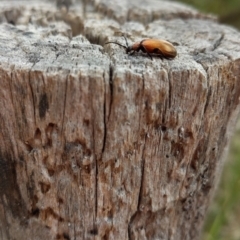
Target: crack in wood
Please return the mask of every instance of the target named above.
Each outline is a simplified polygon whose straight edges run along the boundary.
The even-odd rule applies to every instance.
[[[215,51],[221,44],[224,38],[225,34],[223,33],[221,33],[221,35],[214,43],[212,49],[212,51]]]

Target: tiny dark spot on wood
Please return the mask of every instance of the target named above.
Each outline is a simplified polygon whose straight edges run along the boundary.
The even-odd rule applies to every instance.
[[[59,204],[63,204],[64,202],[64,200],[63,199],[59,197],[58,200]]]
[[[203,193],[207,195],[212,187],[213,186],[209,183],[207,184],[202,184],[202,191],[205,192]]]
[[[29,142],[27,141],[25,141],[24,144],[26,148],[27,151],[30,152],[31,152],[33,148]]]
[[[156,103],[156,109],[159,110],[161,109],[161,104],[162,106],[161,102],[157,102],[159,103]]]
[[[182,207],[183,211],[189,211],[187,210],[191,209],[192,204],[192,200],[191,199],[187,199],[185,198],[181,200],[182,204]]]
[[[169,158],[169,155],[167,153],[166,158]]]
[[[46,133],[48,140],[47,142],[47,146],[51,147],[52,145],[52,134],[54,130],[58,130],[58,129],[57,125],[53,123],[49,123],[46,129]]]
[[[108,215],[108,219],[111,220],[113,219],[113,211],[112,210],[113,209],[109,210]]]
[[[192,139],[193,138],[193,134],[192,131],[187,130],[185,133],[185,138],[191,138]]]
[[[161,131],[164,132],[168,129],[167,128],[166,126],[161,126]]]
[[[55,172],[53,169],[47,169],[48,171],[49,176],[53,176]]]
[[[25,161],[23,156],[20,156],[19,159],[20,163],[23,163],[24,165],[24,161]],[[21,166],[23,166],[22,164]]]
[[[50,184],[42,183],[44,182],[39,182],[42,194],[43,193],[44,194],[48,192],[50,188]]]
[[[90,149],[86,149],[85,152],[86,157],[87,156],[91,156],[91,150]]]
[[[47,165],[48,161],[48,156],[45,156],[43,159],[43,164],[46,165]]]
[[[91,169],[90,165],[88,165],[84,167],[84,171],[88,174],[90,174]]]
[[[186,163],[181,163],[180,166],[181,169],[185,169],[186,167]]]
[[[89,126],[90,121],[88,120],[90,119],[84,119],[83,121],[86,126]]]
[[[41,132],[39,128],[37,128],[35,132],[34,138],[41,139]]]
[[[66,233],[63,233],[63,238],[67,240],[70,240],[70,236]]]
[[[39,114],[40,118],[44,118],[46,114],[46,112],[49,108],[49,105],[47,95],[45,92],[44,95],[43,93],[40,97],[39,108]]]
[[[145,103],[145,107],[148,108],[148,101],[146,99]]]
[[[103,240],[108,240],[109,239],[107,235],[106,234],[103,236]]]
[[[32,209],[39,209],[36,207],[36,206],[38,202],[39,199],[38,199],[37,195],[34,195],[32,198]],[[35,210],[31,210],[33,211]]]
[[[12,20],[8,21],[9,24],[15,25],[15,22]]]
[[[201,139],[198,144],[198,145],[195,150],[194,152],[190,166],[191,166],[193,170],[197,170],[199,166],[206,157],[207,148],[208,148],[207,142],[205,142],[203,141],[205,140]]]
[[[70,238],[68,234],[66,233],[62,233],[60,234],[61,233],[57,234],[55,239],[58,240],[70,240]]]
[[[98,234],[98,230],[99,229],[95,228],[89,231],[91,235],[97,235]]]
[[[39,53],[29,53],[28,56],[29,63],[30,62],[32,63],[35,64],[40,61],[40,57],[41,58]]]
[[[38,209],[40,208],[35,207],[37,208],[33,208],[31,214],[33,216],[37,218],[39,217],[40,210]]]
[[[177,158],[177,159],[182,160],[184,155],[184,148],[182,144],[177,142],[172,141],[171,144],[171,155],[172,155]]]
[[[33,34],[33,32],[29,31],[25,31],[27,32],[23,32],[23,36],[32,36]]]
[[[57,126],[57,125],[53,123],[49,123],[46,129],[46,133],[49,134],[51,134],[55,126],[56,128]]]

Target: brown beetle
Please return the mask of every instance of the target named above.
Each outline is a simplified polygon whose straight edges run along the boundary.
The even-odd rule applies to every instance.
[[[169,60],[175,58],[177,54],[177,52],[174,46],[169,42],[164,40],[156,39],[145,39],[139,42],[137,42],[130,46],[128,44],[126,37],[124,36],[126,42],[126,46],[123,45],[117,42],[108,42],[104,43],[107,44],[111,43],[116,44],[126,49],[126,53],[131,55],[135,52],[139,52],[140,50],[143,52],[148,54],[152,61],[152,55],[150,54],[155,54],[161,58],[162,59],[164,58]]]

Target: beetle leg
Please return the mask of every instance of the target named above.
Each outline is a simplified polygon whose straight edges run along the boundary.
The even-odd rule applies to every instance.
[[[141,49],[142,51],[147,53],[147,54],[151,59],[152,61],[153,59],[151,55],[143,45],[141,45]]]
[[[131,51],[129,54],[129,55],[133,55],[135,52],[136,51]]]
[[[164,57],[164,56],[160,50],[156,48],[156,49],[153,50],[153,52],[157,54],[160,58],[162,61]],[[165,58],[166,58],[166,57],[165,56]]]
[[[164,58],[162,54],[161,55],[160,53],[156,55],[160,57],[159,58],[163,61],[163,57]]]

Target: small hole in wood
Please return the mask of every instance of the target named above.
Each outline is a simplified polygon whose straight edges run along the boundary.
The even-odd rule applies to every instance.
[[[98,229],[96,228],[93,229],[88,232],[93,235],[97,235],[98,233]]]
[[[161,126],[161,129],[164,133],[167,129],[167,127],[165,126]]]

